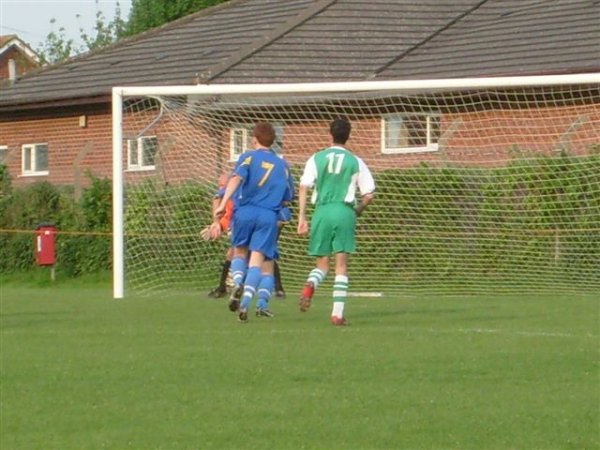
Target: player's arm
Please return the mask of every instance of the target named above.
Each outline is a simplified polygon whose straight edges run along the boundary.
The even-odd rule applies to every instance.
[[[298,224],[297,231],[299,235],[306,235],[308,232],[308,224],[306,216],[306,209],[307,193],[308,187],[301,184],[298,191]]]
[[[220,201],[224,192],[224,188],[226,184],[228,179],[228,175],[222,174],[219,180],[219,188],[213,197],[211,207],[211,211],[213,215],[213,222],[201,230],[200,234],[202,238],[207,241],[211,240],[215,240],[219,238],[224,230],[224,228],[221,223],[214,222],[214,213],[220,203]]]
[[[362,159],[358,158],[359,166],[359,172],[357,181],[359,190],[361,195],[361,199],[355,207],[356,216],[360,216],[367,206],[372,202],[374,198],[375,184],[374,179],[368,167]]]
[[[238,188],[242,182],[242,178],[237,174],[231,176],[228,182],[223,196],[221,199],[219,204],[215,210],[213,215],[214,219],[218,222],[221,217],[225,214],[226,210],[226,205]]]
[[[374,197],[374,193],[372,192],[361,196],[360,202],[359,202],[355,208],[356,216],[360,216],[366,207],[373,201]]]
[[[307,195],[308,189],[315,185],[314,184],[316,179],[317,172],[314,154],[306,163],[303,174],[300,180],[298,191],[298,224],[297,231],[299,235],[304,235],[308,233],[308,222],[306,216],[306,211]]]

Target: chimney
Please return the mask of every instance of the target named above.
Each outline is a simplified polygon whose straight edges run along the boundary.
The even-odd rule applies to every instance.
[[[10,84],[15,82],[17,77],[16,64],[15,60],[11,58],[11,59],[8,60],[8,70],[9,80]]]

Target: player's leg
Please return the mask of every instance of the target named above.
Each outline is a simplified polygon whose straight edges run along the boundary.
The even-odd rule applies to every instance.
[[[274,316],[269,307],[269,302],[273,292],[275,284],[275,279],[273,274],[275,260],[268,260],[263,262],[262,271],[262,276],[258,288],[258,293],[257,291],[258,299],[256,313],[257,317],[274,317]]]
[[[233,286],[228,308],[232,311],[238,311],[243,291],[243,286],[246,276],[248,267],[249,244],[251,239],[254,226],[254,222],[253,211],[247,207],[241,207],[236,212],[233,217],[231,242],[233,247],[233,253],[231,265],[231,269]]]
[[[248,270],[244,281],[243,292],[239,309],[239,320],[245,323],[248,319],[247,313],[251,302],[258,289],[262,276],[262,265],[264,261],[264,256],[261,252],[255,251],[251,251],[248,263]]]
[[[338,210],[336,215],[338,222],[335,228],[335,235],[332,243],[332,247],[335,254],[335,277],[332,298],[333,296],[333,305],[331,317],[331,322],[335,325],[345,325],[347,324],[344,312],[348,289],[348,263],[349,253],[355,252],[356,246],[356,240],[355,236],[356,224],[356,217],[354,212],[348,206]]]
[[[278,256],[274,261],[274,268],[273,272],[275,279],[275,284],[274,288],[275,292],[275,296],[279,298],[285,298],[285,291],[282,284],[280,268],[278,262]],[[288,207],[283,209],[285,210],[280,211],[278,219],[278,227],[277,240],[279,241],[280,236],[282,230],[286,223],[288,223],[291,218],[291,212]]]
[[[329,206],[321,206],[316,209],[311,221],[309,247],[308,254],[316,257],[316,267],[312,269],[308,276],[299,300],[299,307],[301,312],[306,312],[310,307],[315,290],[326,278],[329,267],[329,256],[332,251],[331,243],[334,231],[329,210]]]
[[[299,302],[299,308],[301,312],[305,312],[310,308],[315,290],[325,280],[329,266],[329,256],[321,256],[316,258],[316,267],[312,269],[308,276],[302,291]]]
[[[222,265],[219,283],[217,287],[213,288],[208,294],[210,297],[217,298],[223,297],[227,292],[227,280],[229,276],[231,265],[232,252],[232,248],[229,248],[226,253],[224,261]]]
[[[336,271],[333,289],[333,306],[331,316],[331,322],[335,325],[345,325],[347,324],[344,312],[348,289],[348,278],[347,274],[348,254],[343,252],[335,254],[335,259]]]
[[[278,263],[275,259],[275,261],[273,261],[274,265],[274,288],[276,297],[281,298],[285,298],[285,292],[282,284],[280,268]]]
[[[234,247],[233,251],[233,255],[231,263],[231,267],[233,286],[228,306],[230,310],[234,312],[239,309],[240,301],[243,291],[243,287],[244,281],[248,267],[247,263],[248,259],[248,247]]]
[[[239,311],[239,319],[243,322],[247,321],[247,313],[250,303],[257,291],[262,277],[262,267],[265,260],[273,260],[277,254],[277,216],[275,212],[266,209],[256,208],[254,210],[255,215],[253,219],[254,223],[254,227],[249,244],[250,256],[246,278],[244,281],[244,288]],[[271,263],[268,265],[271,277],[273,268]]]

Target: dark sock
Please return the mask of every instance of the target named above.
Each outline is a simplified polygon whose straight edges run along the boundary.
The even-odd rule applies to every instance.
[[[223,263],[221,276],[219,284],[219,288],[223,290],[226,290],[226,282],[231,264],[231,261],[227,260],[223,262]]]
[[[274,261],[274,269],[275,287],[275,292],[284,291],[281,279],[281,275],[279,267],[277,261]]]

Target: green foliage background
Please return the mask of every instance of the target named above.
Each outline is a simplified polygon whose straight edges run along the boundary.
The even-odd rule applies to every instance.
[[[129,36],[157,27],[205,8],[226,2],[223,0],[132,0],[132,7],[124,35]]]
[[[395,169],[377,173],[376,200],[359,222],[359,251],[351,268],[353,280],[376,284],[382,279],[392,277],[405,284],[424,278],[439,277],[446,281],[508,281],[535,279],[568,281],[586,280],[585,286],[593,286],[600,278],[600,153],[585,157],[559,156],[516,159],[507,166],[490,169],[421,166],[409,169]],[[0,201],[1,229],[14,231],[0,233],[0,271],[10,271],[33,268],[33,231],[40,222],[54,222],[60,231],[57,243],[60,273],[73,277],[111,268],[111,189],[109,180],[93,178],[80,200],[75,200],[70,189],[42,182],[14,190],[3,178],[3,195]],[[220,264],[226,242],[204,243],[198,239],[198,232],[211,221],[210,203],[215,187],[209,184],[191,183],[166,186],[149,179],[141,187],[127,189],[126,218],[128,277],[133,280],[138,269],[147,275],[179,282],[183,271],[196,270],[210,277]],[[293,231],[286,230],[281,239],[282,254],[299,262],[306,257]]]
[[[227,0],[132,0],[132,4],[129,18],[125,19],[121,16],[121,9],[118,1],[114,18],[106,18],[99,10],[96,15],[93,31],[89,34],[82,29],[79,30],[79,36],[84,45],[77,46],[74,40],[67,38],[67,30],[58,24],[58,30],[49,33],[37,49],[44,64],[57,64],[81,53],[99,49],[115,43],[123,38],[132,36],[175,20],[205,8],[225,2]],[[57,18],[51,18],[50,23],[57,24]]]
[[[35,268],[34,242],[35,236],[34,232],[40,224],[54,224],[59,232],[56,239],[57,266],[61,274],[74,277],[111,268],[111,251],[112,205],[110,180],[91,177],[91,184],[76,201],[71,187],[56,186],[46,182],[38,182],[22,188],[7,188],[0,199],[0,229],[0,272],[10,272]]]

